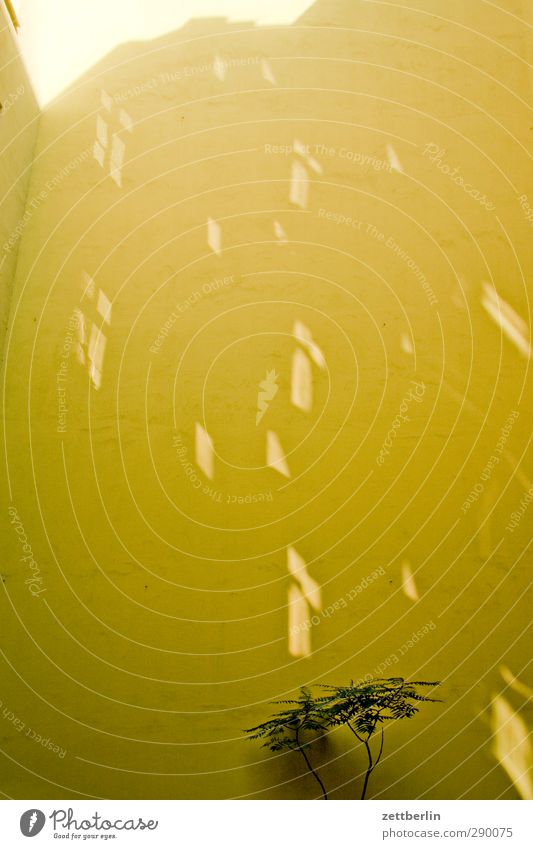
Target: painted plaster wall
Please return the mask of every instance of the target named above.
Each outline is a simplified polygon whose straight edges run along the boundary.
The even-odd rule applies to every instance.
[[[0,9],[0,104],[1,149],[0,162],[0,201],[2,213],[0,220],[0,344],[3,352],[3,347],[19,244],[19,234],[23,228],[27,190],[38,123],[38,110],[19,51],[16,33],[3,4]]]
[[[55,754],[7,721],[0,728],[8,759],[2,787],[14,797],[93,796],[135,798],[313,797],[316,788],[290,755],[271,758],[244,739],[241,731],[266,717],[269,702],[313,681],[342,682],[369,673],[441,680],[445,703],[392,730],[373,793],[390,798],[515,798],[516,790],[493,754],[491,696],[502,689],[501,664],[520,674],[527,660],[528,518],[506,530],[533,475],[528,448],[531,414],[529,361],[482,306],[489,284],[529,323],[528,291],[522,276],[530,253],[531,231],[518,198],[527,191],[529,125],[526,38],[525,3],[506,3],[507,13],[477,2],[425,3],[420,13],[397,5],[319,1],[296,26],[266,30],[202,20],[155,42],[121,46],[42,113],[28,197],[40,199],[20,241],[8,362],[6,436],[10,503],[18,515],[7,514],[2,629],[9,710],[61,750]],[[296,548],[321,590],[321,608],[339,607],[311,628],[311,656],[293,657],[288,646],[288,546]],[[325,782],[338,798],[353,798],[364,759],[336,735],[317,752]],[[306,412],[291,404],[291,360],[298,347],[312,360],[313,404]],[[215,448],[211,481],[194,460],[196,422],[210,434]],[[481,477],[512,411],[517,411],[501,457],[468,509],[463,506]],[[286,453],[290,478],[264,465],[268,430],[275,432]],[[259,384],[275,369],[279,388],[258,426],[256,419]],[[295,321],[307,326],[326,361],[323,369],[294,335]],[[105,336],[105,354],[89,374],[92,325]],[[13,527],[20,521],[39,571],[29,572]],[[125,146],[120,176],[109,174],[114,133]],[[455,167],[485,202],[474,199],[444,171]],[[208,245],[208,217],[220,226],[221,249]],[[419,600],[405,593],[405,560],[414,574]],[[98,125],[101,165],[93,156]]]

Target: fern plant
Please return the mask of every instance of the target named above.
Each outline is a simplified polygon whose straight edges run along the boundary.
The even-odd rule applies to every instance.
[[[316,738],[316,734],[327,730],[327,716],[323,714],[315,699],[307,688],[303,687],[298,699],[277,701],[272,704],[279,704],[290,705],[263,723],[245,731],[251,740],[262,739],[264,746],[275,752],[290,749],[298,751],[302,756],[308,769],[319,785],[324,799],[328,799],[326,790],[318,773],[312,766],[306,751],[310,746],[310,742],[303,737],[310,731]]]
[[[419,693],[420,688],[437,686],[439,682],[407,682],[400,678],[374,679],[366,683],[354,685],[352,681],[348,687],[327,686],[323,688],[330,694],[326,697],[325,708],[328,718],[328,726],[332,727],[345,725],[365,747],[368,762],[361,795],[361,799],[365,799],[369,780],[383,753],[385,725],[388,721],[409,718],[418,713],[420,702],[434,702],[441,701]],[[380,742],[377,756],[373,755],[370,743],[372,737],[379,729],[380,735]]]
[[[245,731],[252,740],[261,739],[264,746],[275,752],[287,749],[297,750],[304,758],[307,768],[320,786],[323,800],[328,798],[325,787],[316,769],[312,767],[307,751],[319,734],[323,736],[329,729],[345,725],[365,747],[368,762],[362,787],[361,799],[365,799],[371,774],[379,763],[383,752],[385,724],[389,721],[410,718],[417,713],[422,702],[436,702],[441,701],[423,694],[420,688],[435,687],[440,682],[406,681],[402,678],[384,679],[372,679],[366,683],[343,686],[320,685],[321,694],[314,696],[308,688],[302,688],[298,699],[275,702],[289,706],[254,728]],[[380,742],[376,753],[372,751],[371,739],[379,730]]]

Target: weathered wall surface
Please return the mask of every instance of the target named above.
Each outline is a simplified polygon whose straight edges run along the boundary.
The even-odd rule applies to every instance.
[[[12,513],[7,514],[2,629],[8,710],[52,745],[48,749],[7,720],[0,727],[8,762],[2,789],[14,797],[312,797],[316,788],[290,754],[271,758],[243,738],[242,729],[263,720],[272,701],[313,682],[343,683],[367,674],[442,680],[443,705],[425,707],[417,718],[390,729],[385,756],[373,779],[373,794],[389,798],[513,798],[528,787],[512,780],[498,761],[505,747],[496,722],[509,706],[508,730],[532,722],[505,669],[521,677],[528,656],[524,633],[530,552],[526,495],[531,485],[530,305],[525,275],[531,244],[527,180],[530,173],[526,3],[430,2],[409,10],[394,3],[319,2],[293,27],[263,29],[203,20],[155,42],[123,46],[48,108],[42,116],[29,196],[40,198],[21,239],[8,364],[6,439]],[[356,796],[365,758],[337,734],[315,753],[333,798]],[[287,569],[290,548],[306,561],[312,584]]]
[[[20,238],[24,225],[25,205],[33,152],[37,133],[39,111],[17,46],[17,36],[3,3],[0,7],[0,118],[1,135],[0,140],[0,349],[3,353],[4,341]]]

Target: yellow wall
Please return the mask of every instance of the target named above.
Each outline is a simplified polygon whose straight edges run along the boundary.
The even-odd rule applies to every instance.
[[[0,102],[2,106],[0,113],[1,140],[0,157],[0,345],[3,349],[10,300],[21,232],[24,226],[25,203],[34,146],[36,139],[38,119],[38,109],[26,71],[19,54],[16,32],[2,3],[0,9],[0,55],[1,59],[0,78]]]
[[[295,26],[263,29],[204,19],[155,41],[121,46],[43,111],[28,196],[36,201],[20,242],[7,361],[5,425],[8,490],[2,624],[4,704],[19,720],[2,721],[3,792],[18,798],[91,797],[151,798],[313,798],[317,789],[291,754],[273,758],[245,739],[241,730],[266,718],[270,703],[311,682],[343,683],[369,673],[442,680],[443,705],[425,707],[417,718],[390,728],[384,760],[372,780],[376,798],[515,798],[518,792],[495,756],[491,701],[497,692],[530,724],[523,700],[502,678],[502,664],[520,677],[528,657],[525,639],[531,510],[507,530],[533,477],[528,449],[531,417],[528,338],[529,305],[526,275],[532,232],[518,198],[528,193],[530,120],[524,3],[426,2],[409,9],[393,3],[320,0]],[[310,656],[291,656],[288,641],[288,546],[294,546],[321,590],[321,608],[339,607],[312,627]],[[354,798],[365,758],[337,734],[314,754],[334,798]],[[314,395],[310,411],[291,405],[291,362],[298,347],[311,363]],[[89,377],[87,344],[76,353],[80,315],[107,338],[101,376]],[[216,449],[212,482],[195,463],[195,423],[203,423]],[[264,464],[267,431],[275,432],[288,456],[290,479]],[[274,368],[280,388],[256,425],[258,386]],[[294,336],[295,320],[307,326],[326,361],[320,366]],[[109,173],[112,133],[126,145],[119,186]],[[300,206],[289,199],[293,163],[310,179]],[[495,293],[512,307],[512,331],[504,331],[493,317]],[[102,168],[92,154],[98,116],[109,130]],[[216,254],[207,243],[207,218],[221,226],[221,250]],[[32,548],[34,585],[16,533]],[[97,311],[100,291],[112,304],[110,323]],[[478,200],[444,173],[456,167]],[[28,727],[60,749],[55,753],[32,738]],[[419,597],[405,591],[406,561]],[[495,451],[498,460],[478,490],[485,468]],[[288,149],[296,140],[309,147],[305,155]],[[379,455],[392,428],[390,451]],[[474,486],[479,496],[462,508]],[[502,444],[502,429],[517,410]]]

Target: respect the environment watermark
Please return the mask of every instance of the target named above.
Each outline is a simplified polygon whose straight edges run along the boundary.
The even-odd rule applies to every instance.
[[[92,148],[87,148],[75,157],[66,165],[57,171],[44,185],[39,192],[26,202],[26,208],[24,214],[19,220],[6,241],[3,245],[3,252],[10,253],[20,238],[24,230],[33,217],[36,210],[40,208],[54,190],[92,154]]]
[[[388,235],[379,230],[373,223],[367,222],[350,215],[321,207],[317,213],[318,217],[338,226],[345,226],[357,230],[380,243],[389,250],[409,268],[417,279],[426,295],[430,305],[435,306],[438,302],[437,297],[426,276],[420,267],[405,249],[396,241],[392,235]]]
[[[162,86],[177,82],[183,82],[213,71],[220,79],[231,69],[261,64],[263,60],[260,56],[244,56],[227,58],[217,57],[212,61],[194,65],[187,65],[177,69],[162,72],[158,75],[142,81],[137,84],[114,95],[112,99],[118,104],[153,91]]]

